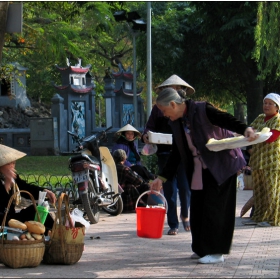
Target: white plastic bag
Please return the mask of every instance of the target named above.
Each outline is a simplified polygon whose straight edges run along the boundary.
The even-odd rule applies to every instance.
[[[155,144],[145,144],[141,152],[143,156],[144,155],[152,155],[156,153],[157,151],[157,145]]]
[[[242,173],[238,175],[237,178],[237,189],[242,190],[244,189],[244,182],[243,173]]]
[[[70,214],[71,217],[75,225],[75,222],[79,222],[85,226],[87,228],[89,228],[90,224],[90,223],[83,218],[83,212],[77,208],[75,208]]]

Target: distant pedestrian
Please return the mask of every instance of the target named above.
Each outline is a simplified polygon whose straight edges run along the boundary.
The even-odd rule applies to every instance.
[[[174,177],[170,180],[167,180],[163,185],[163,192],[168,204],[167,221],[169,226],[168,235],[177,235],[179,226],[179,221],[177,211],[177,195],[179,192],[180,208],[180,217],[185,231],[190,231],[189,213],[191,192],[184,168],[184,167],[181,161]],[[149,144],[148,131],[159,133],[172,134],[172,130],[168,122],[169,121],[158,108],[157,105],[154,105],[142,136],[142,141]],[[177,90],[181,89],[185,89],[188,95],[192,95],[195,91],[193,87],[176,75],[170,77],[157,87],[157,94],[165,88],[173,88]],[[172,149],[172,145],[161,144],[157,144],[157,153],[156,151],[159,172],[161,173],[167,161]]]

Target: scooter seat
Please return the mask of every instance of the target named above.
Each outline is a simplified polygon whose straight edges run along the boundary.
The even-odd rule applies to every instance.
[[[96,157],[84,154],[79,154],[81,155],[73,156],[71,157],[70,161],[73,162],[79,161],[82,160],[86,160],[93,164],[99,165],[100,163]]]

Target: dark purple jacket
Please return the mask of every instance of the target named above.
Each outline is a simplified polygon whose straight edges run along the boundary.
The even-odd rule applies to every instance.
[[[236,132],[243,135],[247,126],[229,114],[218,110],[208,103],[204,102],[195,102],[191,100],[186,101],[187,109],[187,113],[186,117],[190,125],[191,136],[194,144],[200,152],[201,155],[207,167],[216,180],[219,185],[231,176],[235,174],[246,165],[244,158],[240,149],[222,150],[224,151],[215,152],[211,151],[205,146],[210,138],[221,139],[229,137],[233,137],[232,131]],[[172,154],[171,154],[165,167],[160,175],[168,179],[172,178],[176,172],[179,163],[181,159],[185,165],[189,181],[191,180],[193,169],[193,159],[187,143],[183,125],[183,119],[181,118],[174,121],[170,121],[170,126],[172,127],[174,140]]]
[[[154,105],[151,112],[150,116],[146,124],[146,126],[141,139],[143,143],[143,134],[145,134],[149,131],[155,132],[159,133],[172,134],[172,130],[169,124],[168,125],[169,119],[163,116],[163,115],[156,105]],[[173,145],[157,144],[157,148],[158,148],[156,155],[157,153],[157,155],[165,153],[170,153]]]

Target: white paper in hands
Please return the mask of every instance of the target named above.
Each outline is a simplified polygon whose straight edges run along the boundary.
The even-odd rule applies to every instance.
[[[172,143],[172,134],[157,133],[150,131],[147,132],[148,136],[149,142],[155,144],[166,144],[171,145]]]
[[[219,140],[217,140],[213,138],[209,139],[206,145],[207,148],[211,151],[222,151],[220,150],[239,148],[256,144],[266,141],[273,134],[271,133],[269,128],[265,127],[266,128],[263,128],[261,132],[259,132],[255,133],[259,135],[259,136],[256,140],[249,142],[246,137],[242,136],[227,138]]]
[[[43,203],[45,199],[47,192],[43,191],[39,191],[38,205],[41,206],[43,206]]]

